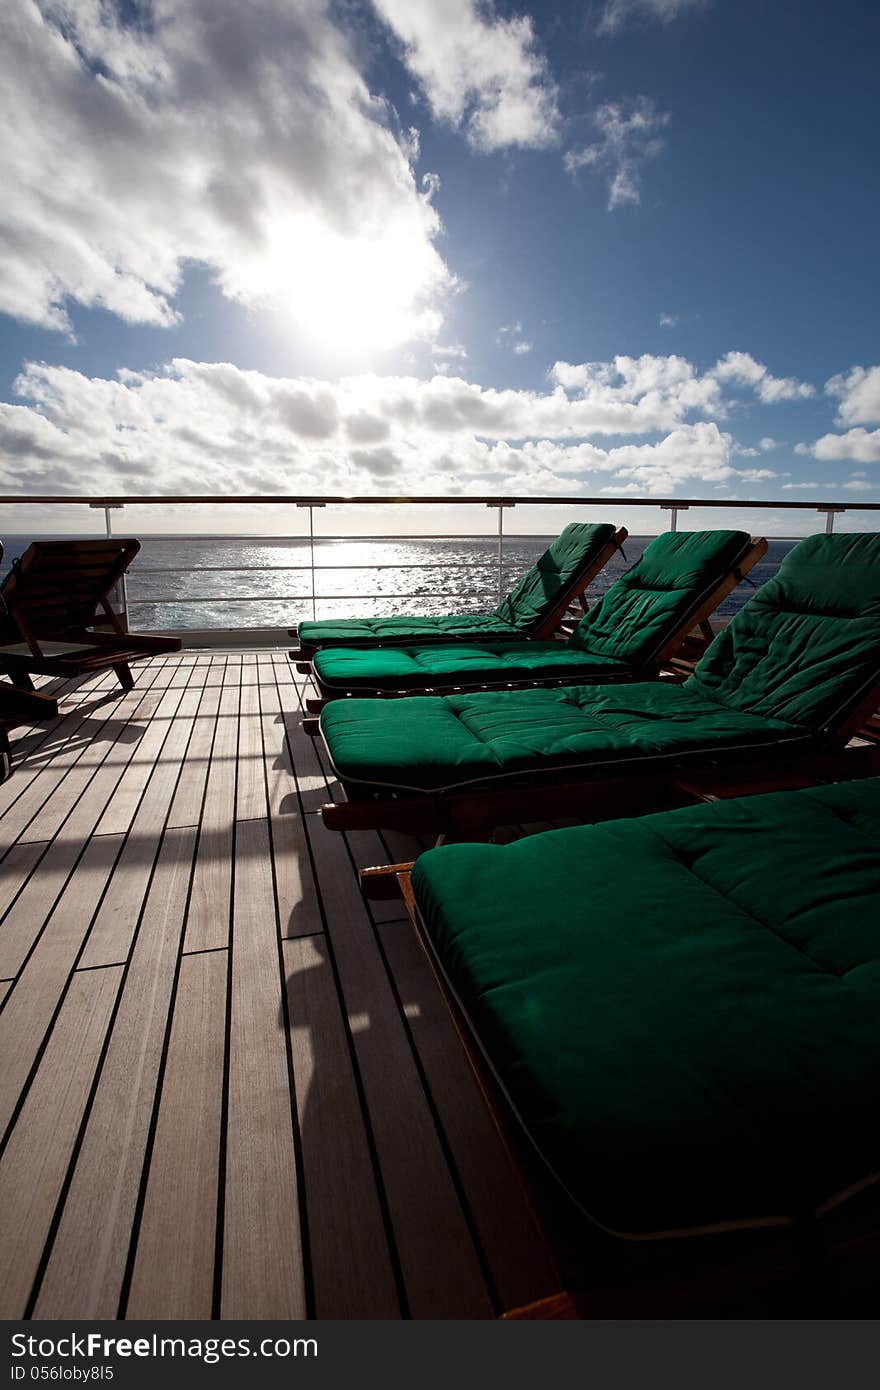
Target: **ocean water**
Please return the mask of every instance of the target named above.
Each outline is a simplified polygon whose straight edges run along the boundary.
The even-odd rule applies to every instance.
[[[500,578],[497,540],[493,537],[441,537],[321,539],[314,542],[314,600],[312,594],[312,554],[308,540],[254,537],[147,537],[141,539],[141,550],[127,575],[130,628],[146,630],[269,627],[288,628],[302,619],[415,613],[488,612],[498,603],[499,589],[505,594],[551,542],[552,536],[505,536]],[[773,572],[795,541],[774,541],[764,560],[721,606],[720,614],[730,617]],[[592,585],[591,596],[599,596],[642,552],[651,537],[630,537],[625,544],[625,559],[617,554]],[[27,548],[31,537],[9,537],[2,571]]]

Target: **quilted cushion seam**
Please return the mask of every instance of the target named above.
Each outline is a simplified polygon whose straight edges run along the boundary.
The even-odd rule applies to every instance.
[[[654,827],[650,831],[663,843],[676,859],[695,879],[720,897],[737,911],[763,928],[783,944],[811,963],[818,972],[839,980],[844,972],[839,972],[820,963],[809,952],[798,946],[750,907],[743,906],[723,889],[699,872],[691,864],[685,864],[678,849]]]

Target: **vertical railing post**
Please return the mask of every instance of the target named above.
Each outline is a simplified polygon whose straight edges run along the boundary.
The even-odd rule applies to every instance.
[[[314,518],[313,514],[315,508],[322,508],[327,504],[321,503],[296,503],[298,509],[307,508],[309,515],[310,572],[312,613],[313,621],[316,617],[315,561],[314,534]]]
[[[834,522],[835,514],[842,513],[847,509],[843,506],[838,506],[831,505],[816,508],[819,514],[824,513],[826,517],[825,534],[832,534],[834,529]]]
[[[677,532],[678,512],[690,509],[688,503],[660,503],[661,510],[666,510],[671,513],[670,522],[670,531]]]
[[[504,597],[503,560],[504,535],[503,530],[503,509],[515,507],[515,503],[501,500],[485,504],[490,508],[498,508],[497,555],[497,587],[498,603],[500,604]]]
[[[104,510],[106,538],[112,539],[112,526],[111,511],[116,510],[123,510],[124,503],[89,503],[90,509]],[[126,574],[123,574],[115,587],[117,592],[122,611],[120,616],[124,629],[128,631],[127,598]]]

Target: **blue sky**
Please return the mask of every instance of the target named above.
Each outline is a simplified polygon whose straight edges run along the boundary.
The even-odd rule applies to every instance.
[[[463,0],[156,0],[152,4],[10,0],[0,51],[0,174],[5,192],[0,214],[0,487],[6,492],[514,492],[523,494],[880,501],[880,348],[876,340],[880,195],[874,171],[880,111],[880,12],[875,4],[729,0],[597,0],[593,5]]]

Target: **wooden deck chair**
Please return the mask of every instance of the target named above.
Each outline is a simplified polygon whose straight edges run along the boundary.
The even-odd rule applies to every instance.
[[[133,687],[129,661],[181,649],[180,639],[125,633],[108,598],[140,548],[136,539],[104,539],[69,541],[33,542],[0,585],[0,668],[15,680],[32,688],[30,672],[66,677],[87,674],[113,667],[124,691]],[[95,622],[109,624],[111,632],[95,630]]]
[[[629,820],[550,831],[503,846],[452,844],[365,879],[373,898],[401,894],[556,1260],[561,1293],[551,1304],[517,1313],[519,1317],[674,1315],[793,1308],[800,1315],[834,1315],[833,1276],[849,1270],[851,1293],[874,1288],[880,1229],[880,1146],[875,1119],[880,1101],[880,940],[873,926],[880,917],[880,780],[872,780],[733,800]]]
[[[10,730],[21,726],[58,717],[58,703],[54,697],[10,685],[5,681],[0,681],[0,784],[12,773],[11,750],[8,735]]]
[[[549,639],[568,615],[581,617],[586,610],[586,589],[628,538],[626,528],[615,529],[611,524],[571,523],[489,615],[456,615],[305,621],[296,629],[301,646],[290,653],[292,659],[302,661],[306,669],[316,650],[335,646],[372,647],[436,641],[446,643],[478,639],[510,642]]]
[[[481,827],[569,815],[593,816],[593,807],[615,796],[640,798],[702,768],[750,765],[772,778],[773,770],[838,762],[850,738],[875,711],[880,697],[880,534],[814,536],[800,543],[712,643],[691,677],[682,686],[662,682],[473,693],[429,699],[355,699],[332,701],[307,728],[320,733],[347,800],[322,808],[326,825],[339,829],[386,827],[472,835]],[[854,749],[844,755],[855,763],[876,751]]]
[[[447,646],[436,644],[367,649],[329,648],[317,652],[311,663],[320,698],[307,700],[308,710],[318,713],[326,701],[350,695],[444,694],[476,689],[525,688],[534,685],[616,682],[653,679],[676,654],[695,627],[705,626],[713,637],[708,621],[712,613],[767,551],[767,542],[738,531],[718,530],[695,532],[667,532],[650,543],[639,560],[614,583],[573,629],[567,640],[502,644],[474,641]]]

